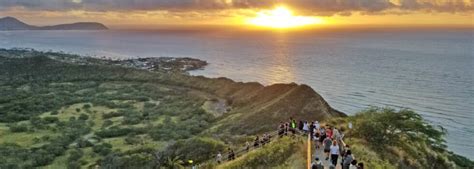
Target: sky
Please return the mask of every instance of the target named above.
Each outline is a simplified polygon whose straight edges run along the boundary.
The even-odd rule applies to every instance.
[[[312,26],[318,27],[333,26],[341,26],[346,27],[364,25],[409,26],[417,25],[448,26],[474,26],[474,0],[0,0],[0,17],[7,16],[12,16],[31,24],[40,25],[88,21],[101,22],[113,28],[156,28],[166,26],[176,26],[189,27],[198,25],[207,26],[239,26],[244,27],[248,25],[248,20],[257,16],[263,10],[270,10],[278,6],[284,6],[297,16],[312,17],[324,21]]]

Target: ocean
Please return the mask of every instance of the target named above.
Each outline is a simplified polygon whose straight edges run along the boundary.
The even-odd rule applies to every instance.
[[[371,106],[387,106],[395,108],[410,108],[421,114],[426,120],[435,125],[440,125],[448,130],[447,143],[449,149],[474,160],[474,29],[377,29],[372,29],[347,29],[296,31],[267,31],[223,30],[201,30],[197,31],[187,30],[127,31],[123,30],[93,31],[0,31],[0,48],[32,48],[46,51],[50,50],[98,57],[117,58],[158,57],[166,56],[175,57],[191,57],[205,60],[210,63],[205,69],[191,72],[194,75],[203,75],[209,77],[227,77],[237,81],[249,82],[254,81],[267,85],[275,83],[288,83],[293,82],[309,85],[325,98],[331,106],[348,114],[354,114]]]

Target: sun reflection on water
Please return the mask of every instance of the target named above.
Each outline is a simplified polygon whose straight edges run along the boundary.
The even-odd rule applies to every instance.
[[[289,62],[292,62],[290,54],[290,49],[288,45],[287,35],[283,32],[276,32],[273,43],[268,45],[272,45],[274,50],[275,56],[270,59],[274,59],[268,62],[274,63],[269,65],[263,70],[269,74],[269,75],[265,77],[269,79],[264,79],[268,84],[281,83],[290,83],[295,81],[294,69]]]

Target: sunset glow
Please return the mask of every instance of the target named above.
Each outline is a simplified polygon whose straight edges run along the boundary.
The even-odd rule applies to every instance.
[[[410,3],[403,3],[399,0],[379,1],[372,3],[367,3],[363,0],[354,0],[354,2],[317,0],[311,1],[282,0],[250,1],[224,0],[134,0],[122,0],[118,1],[102,0],[87,1],[83,0],[64,0],[64,3],[55,3],[49,0],[35,0],[34,3],[27,0],[0,0],[0,17],[12,16],[28,23],[36,25],[52,25],[71,22],[101,22],[114,29],[158,29],[179,28],[188,29],[205,28],[218,29],[230,27],[246,29],[326,29],[332,27],[341,27],[346,28],[382,26],[387,27],[474,27],[472,16],[474,9],[474,4],[469,0],[415,0]]]
[[[319,18],[314,17],[300,16],[294,16],[292,11],[289,9],[283,6],[279,6],[274,9],[270,10],[264,10],[257,13],[257,16],[248,20],[248,23],[252,25],[264,27],[275,28],[281,29],[284,28],[291,28],[300,27],[308,25],[319,24],[323,23],[323,20]]]

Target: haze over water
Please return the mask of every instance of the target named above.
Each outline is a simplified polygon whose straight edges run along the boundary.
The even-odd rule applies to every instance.
[[[213,77],[227,77],[237,81],[256,81],[264,84],[297,82],[310,85],[328,101],[331,106],[348,114],[353,114],[370,106],[388,106],[396,108],[412,108],[433,124],[442,126],[448,130],[448,147],[455,152],[474,160],[474,85],[474,31],[467,29],[425,29],[419,30],[397,29],[383,30],[371,29],[369,30],[346,30],[297,32],[235,31],[65,31],[22,31],[0,32],[0,48],[24,47],[42,50],[64,51],[72,53],[120,58],[165,56],[178,57],[192,57],[207,60],[211,64],[203,70],[192,72],[192,74]]]

